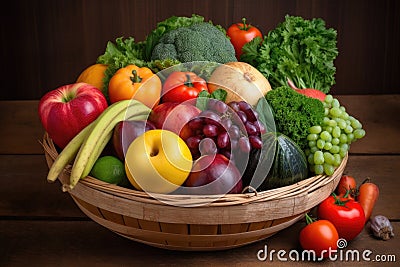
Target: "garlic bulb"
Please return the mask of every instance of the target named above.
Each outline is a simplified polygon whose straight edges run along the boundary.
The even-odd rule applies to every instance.
[[[389,240],[390,238],[394,236],[393,228],[389,220],[389,219],[384,216],[380,215],[378,215],[370,219],[370,227],[375,237],[385,240]]]

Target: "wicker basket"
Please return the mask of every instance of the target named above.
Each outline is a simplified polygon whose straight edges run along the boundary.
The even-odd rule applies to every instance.
[[[175,250],[222,250],[238,247],[264,239],[290,226],[302,218],[310,210],[331,194],[336,187],[339,181],[347,162],[347,155],[332,176],[315,176],[292,185],[257,193],[235,194],[226,195],[211,203],[208,196],[168,195],[159,195],[155,198],[143,192],[112,185],[90,177],[83,179],[69,193],[80,209],[94,221],[118,234],[130,239],[156,247]],[[50,138],[45,133],[43,144],[47,163],[49,168],[58,154]],[[69,182],[70,166],[69,165],[58,179],[64,184]],[[194,204],[209,203],[196,207],[183,207],[178,205],[189,203]],[[176,205],[166,204],[163,199]]]

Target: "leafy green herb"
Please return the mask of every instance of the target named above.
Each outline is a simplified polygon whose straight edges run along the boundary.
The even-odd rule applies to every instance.
[[[321,124],[324,116],[324,108],[322,103],[320,100],[308,97],[298,93],[288,86],[282,86],[270,91],[266,95],[266,99],[273,112],[276,128],[277,131],[286,135],[299,145],[303,150],[308,147],[307,135],[309,134],[308,129],[312,126]]]
[[[253,65],[268,79],[273,89],[286,84],[289,77],[298,88],[312,88],[320,90],[327,94],[330,90],[331,86],[335,84],[335,77],[336,69],[334,65],[334,61],[338,55],[337,42],[337,31],[331,28],[327,29],[323,20],[319,18],[308,20],[298,17],[286,15],[284,21],[273,30],[263,39],[257,37],[243,47],[243,53],[241,60]]]

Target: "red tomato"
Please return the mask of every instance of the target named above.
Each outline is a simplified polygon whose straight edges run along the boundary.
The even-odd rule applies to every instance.
[[[252,40],[257,36],[261,38],[263,37],[261,31],[257,28],[249,24],[246,24],[246,20],[247,19],[243,18],[241,23],[237,23],[233,24],[228,28],[227,33],[233,46],[234,46],[236,57],[239,61],[242,54],[242,48],[244,45]]]
[[[330,256],[329,251],[336,250],[339,237],[338,233],[334,225],[328,220],[324,220],[312,221],[311,218],[306,215],[306,218],[308,225],[301,230],[299,238],[300,243],[302,248],[306,250],[311,250],[315,251],[316,256],[326,258]]]
[[[355,238],[362,230],[364,226],[365,218],[364,212],[362,206],[356,201],[351,199],[347,199],[341,198],[333,194],[319,204],[318,209],[318,218],[328,220],[334,224],[339,234],[339,237],[345,239],[349,241]]]
[[[208,91],[207,82],[203,79],[192,72],[185,72],[175,71],[168,76],[164,83],[162,90],[162,102],[176,102],[181,103],[197,97],[200,92],[204,90]]]
[[[354,177],[347,175],[342,175],[342,176],[336,189],[336,194],[342,196],[346,194],[350,189],[350,194],[348,195],[352,195],[357,188],[357,185],[355,180]]]
[[[61,148],[64,148],[74,136],[98,117],[108,106],[106,99],[101,91],[94,86],[84,83],[75,83],[62,86],[45,94],[40,100],[38,110],[41,122],[46,131],[55,144]]]

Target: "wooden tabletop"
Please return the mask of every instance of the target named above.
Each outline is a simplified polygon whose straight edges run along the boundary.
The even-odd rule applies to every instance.
[[[143,265],[212,266],[225,265],[250,266],[270,264],[274,266],[308,266],[311,262],[292,261],[287,256],[291,249],[299,249],[298,234],[305,223],[301,221],[269,238],[246,246],[225,251],[205,252],[186,252],[165,250],[149,246],[126,239],[95,223],[82,213],[68,194],[62,192],[58,183],[49,184],[46,180],[48,170],[40,143],[43,133],[37,114],[38,101],[0,101],[0,180],[0,266],[130,266]],[[331,266],[338,264],[351,266],[355,265],[374,266],[382,263],[378,259],[386,259],[385,266],[397,266],[393,260],[400,261],[400,179],[397,173],[400,167],[400,95],[341,95],[337,97],[349,113],[359,119],[367,133],[365,137],[352,145],[345,173],[354,176],[359,183],[369,176],[380,188],[380,195],[373,214],[382,214],[390,219],[396,236],[387,242],[372,238],[367,226],[357,238],[349,242],[344,251],[357,250],[360,254],[367,250],[371,250],[370,260],[326,261],[311,264]],[[257,253],[265,248],[269,251],[285,250],[287,261],[280,261],[275,254],[272,260],[260,261],[257,257]]]

